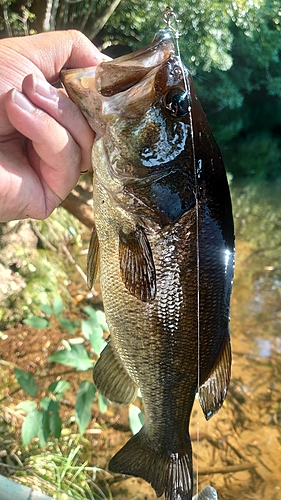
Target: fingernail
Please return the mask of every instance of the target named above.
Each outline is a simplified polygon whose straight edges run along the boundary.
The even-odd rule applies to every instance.
[[[34,89],[38,94],[45,98],[49,100],[56,101],[54,102],[58,101],[59,97],[58,93],[55,88],[50,85],[46,80],[40,79],[33,75],[33,79]]]
[[[13,102],[22,109],[30,113],[35,111],[36,109],[33,105],[21,92],[16,89],[13,89],[12,92],[11,97]]]

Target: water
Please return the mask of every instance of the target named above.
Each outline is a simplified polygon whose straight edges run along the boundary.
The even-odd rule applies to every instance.
[[[237,258],[231,310],[231,331],[233,355],[232,379],[225,405],[218,414],[206,423],[199,406],[195,405],[191,430],[195,436],[198,418],[200,423],[200,445],[194,443],[195,465],[198,453],[199,479],[199,491],[205,484],[212,484],[218,491],[220,500],[251,500],[263,498],[267,500],[281,499],[281,253],[281,184],[270,185],[253,183],[248,185],[233,187],[233,203],[236,231]]]

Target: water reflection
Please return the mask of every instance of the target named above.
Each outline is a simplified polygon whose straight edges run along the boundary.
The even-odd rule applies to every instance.
[[[269,357],[275,353],[276,352],[280,354],[281,352],[281,337],[277,337],[274,341],[274,339],[269,340],[260,338],[256,338],[257,350],[257,355],[263,357]]]
[[[270,356],[271,354],[271,344],[270,340],[263,339],[261,338],[257,338],[256,341],[258,350],[257,351],[257,355],[258,355],[265,358]]]
[[[281,212],[280,208],[281,192],[281,185],[250,184],[246,186],[233,186],[232,191],[236,231],[237,255],[231,314],[231,330],[233,353],[232,381],[224,408],[206,424],[200,414],[200,409],[195,408],[193,419],[193,432],[200,428],[201,440],[197,451],[198,459],[200,488],[207,484],[213,485],[218,491],[220,500],[251,500],[263,498],[270,500],[281,499],[281,326]]]

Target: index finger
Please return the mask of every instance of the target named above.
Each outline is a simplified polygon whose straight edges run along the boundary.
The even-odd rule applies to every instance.
[[[21,37],[2,40],[0,44],[6,51],[6,56],[16,55],[17,63],[17,67],[20,68],[18,77],[21,81],[25,75],[32,73],[43,75],[51,84],[58,80],[60,71],[64,67],[75,68],[87,66],[95,66],[101,62],[104,58],[100,51],[93,45],[87,37],[80,32],[75,30],[68,30],[43,33],[26,37]]]

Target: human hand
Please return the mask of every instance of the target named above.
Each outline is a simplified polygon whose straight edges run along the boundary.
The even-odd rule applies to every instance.
[[[62,89],[56,89],[49,84],[58,81],[60,71],[63,67],[74,68],[98,65],[104,57],[83,34],[76,30],[45,33],[26,37],[5,39],[0,41],[0,221],[27,218],[44,219],[58,206],[76,184],[81,172],[88,170],[91,164],[91,150],[94,138],[94,133],[79,110]]]

